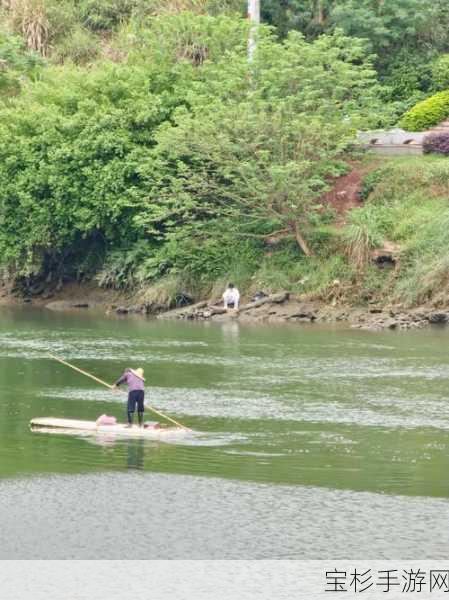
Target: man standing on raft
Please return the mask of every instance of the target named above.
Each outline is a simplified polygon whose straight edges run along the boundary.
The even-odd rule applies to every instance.
[[[128,386],[128,398],[127,409],[128,427],[132,427],[133,424],[134,414],[137,405],[138,419],[140,427],[143,427],[144,408],[144,386],[145,382],[143,369],[139,368],[135,370],[129,368],[124,373],[115,383],[112,387],[116,388],[125,382]]]

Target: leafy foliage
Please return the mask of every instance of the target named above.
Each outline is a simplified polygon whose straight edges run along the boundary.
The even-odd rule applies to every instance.
[[[29,86],[13,105],[0,113],[0,248],[3,262],[20,274],[61,273],[77,259],[80,247],[85,253],[94,246],[98,255],[107,257],[101,280],[107,285],[133,285],[178,273],[190,273],[197,278],[211,279],[224,276],[235,262],[256,270],[265,237],[284,228],[307,254],[312,251],[306,239],[320,222],[319,196],[327,189],[327,179],[342,172],[342,154],[359,123],[373,113],[377,101],[374,71],[361,46],[338,34],[309,43],[299,34],[291,34],[282,44],[266,29],[260,31],[258,51],[252,63],[247,63],[247,23],[238,18],[185,14],[154,18],[150,32],[141,31],[127,62],[117,65],[99,63],[88,70],[78,67],[48,68],[39,81]],[[197,60],[191,49],[204,50],[205,60]]]
[[[434,84],[431,75],[431,66],[440,53],[449,51],[449,6],[445,0],[317,0],[263,0],[262,5],[262,21],[274,26],[280,38],[286,38],[290,30],[299,30],[309,41],[341,29],[348,37],[363,39],[367,49],[375,55],[375,65],[384,86],[384,100],[392,105],[391,113],[398,116],[432,91],[442,89],[440,80]],[[15,0],[3,2],[5,18],[23,38],[29,48],[58,63],[68,60],[80,64],[89,63],[103,56],[123,60],[123,53],[116,50],[116,44],[122,45],[124,37],[129,42],[139,26],[147,31],[152,29],[152,20],[158,16],[176,15],[187,12],[198,15],[246,14],[247,0]]]
[[[390,0],[386,2],[375,0],[307,0],[287,0],[280,2],[273,0],[267,0],[263,4],[264,17],[277,26],[281,34],[285,35],[290,29],[299,29],[309,37],[315,37],[336,27],[342,28],[347,35],[367,39],[371,48],[379,57],[382,62],[393,56],[393,51],[401,48],[418,49],[422,43],[441,49],[446,45],[448,40],[447,27],[449,11],[445,0]]]
[[[434,63],[432,66],[432,71],[433,81],[434,85],[437,90],[444,90],[449,89],[449,54],[442,54]]]
[[[373,51],[377,53],[382,61],[393,50],[402,47],[417,47],[420,42],[431,42],[435,46],[446,43],[447,35],[442,29],[449,15],[447,8],[444,2],[437,0],[391,0],[387,2],[375,0],[344,0],[335,2],[331,15],[331,20],[349,35],[360,37],[368,40]]]
[[[354,64],[353,56],[361,57],[360,48],[353,47],[354,55],[345,50],[344,38],[338,36],[309,44],[298,34],[290,36],[283,45],[275,44],[270,36],[259,40],[258,53],[252,66],[255,74],[234,80],[234,95],[229,87],[230,80],[225,65],[206,67],[207,81],[198,82],[197,95],[192,101],[192,110],[177,112],[174,125],[161,128],[158,137],[159,172],[166,174],[154,193],[164,203],[154,212],[147,212],[139,217],[139,223],[149,228],[178,229],[180,219],[197,222],[197,230],[204,245],[203,221],[218,213],[241,236],[271,235],[275,230],[285,230],[293,235],[304,252],[311,254],[305,236],[320,205],[315,201],[327,188],[327,179],[341,171],[339,158],[352,136],[352,127],[364,112],[367,95],[362,90],[367,89],[372,81],[373,73],[368,63]],[[232,69],[245,73],[249,67],[245,56],[239,60],[234,59]],[[321,139],[324,126],[327,133],[326,140]]]
[[[388,239],[405,244],[410,278],[422,283],[417,266],[420,254],[433,265],[415,235],[442,240],[432,217],[442,204],[424,194],[422,186],[445,191],[447,170],[426,158],[426,170],[396,165],[374,171],[365,181],[362,193],[368,205],[352,213],[344,230],[333,228],[321,199],[335,178],[344,172],[354,131],[392,123],[407,110],[403,123],[409,129],[426,128],[449,116],[447,65],[449,10],[446,0],[307,0],[263,1],[263,18],[275,27],[260,27],[254,61],[247,62],[248,22],[242,18],[247,2],[228,0],[16,0],[3,15],[10,29],[0,32],[0,265],[14,276],[32,278],[97,277],[102,285],[117,288],[134,288],[158,281],[155,302],[175,303],[178,295],[208,289],[230,277],[243,285],[275,290],[284,287],[329,298],[337,280],[349,283],[363,271],[366,294],[379,293],[384,280],[367,265],[371,249]],[[436,247],[441,274],[446,261],[439,241]],[[271,239],[282,240],[275,251],[267,246]],[[414,106],[436,89],[440,94]]]
[[[382,75],[383,93],[386,100],[391,103],[400,103],[402,110],[402,114],[434,91],[435,91],[434,75],[432,68],[434,57],[431,52],[423,52],[417,55],[413,53],[410,53],[407,48],[396,53],[394,57],[390,60],[387,71]]]
[[[304,33],[308,39],[314,39],[319,35],[340,29],[348,36],[365,40],[368,49],[376,55],[375,65],[381,80],[385,85],[385,101],[396,105],[396,113],[399,115],[432,91],[431,65],[440,52],[446,52],[449,48],[449,6],[445,0],[282,0],[265,0],[262,4],[264,18],[275,25],[281,36],[286,36],[290,30],[296,29]]]

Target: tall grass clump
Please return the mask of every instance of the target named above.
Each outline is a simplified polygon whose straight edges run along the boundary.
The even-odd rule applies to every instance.
[[[179,275],[169,275],[150,285],[143,286],[138,294],[138,299],[147,306],[151,312],[176,308],[191,303],[196,297],[201,297],[204,291],[195,281],[188,277],[184,277]]]
[[[367,205],[369,206],[353,210],[349,217],[349,223],[345,229],[343,239],[346,246],[346,251],[349,261],[356,269],[360,270],[368,263],[371,252],[376,248],[382,245],[384,241],[385,228],[381,218],[384,212],[374,205]]]

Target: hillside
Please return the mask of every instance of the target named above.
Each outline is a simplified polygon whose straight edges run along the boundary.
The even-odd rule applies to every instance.
[[[395,0],[389,4],[349,0],[303,3],[291,1],[280,11],[276,2],[263,2],[264,24],[259,28],[257,51],[251,63],[246,56],[249,28],[241,2],[194,0],[166,2],[135,0],[3,0],[0,40],[0,248],[4,282],[29,296],[50,295],[69,283],[94,284],[168,307],[182,298],[198,299],[215,295],[232,278],[249,298],[253,292],[287,290],[306,299],[353,305],[391,304],[444,306],[447,300],[447,260],[445,232],[449,167],[445,156],[395,160],[364,157],[353,144],[355,131],[393,125],[412,105],[446,86],[449,12],[445,3]]]

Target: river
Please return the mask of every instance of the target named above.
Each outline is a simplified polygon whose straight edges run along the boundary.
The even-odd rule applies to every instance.
[[[240,326],[235,321],[223,324],[173,322],[100,316],[89,312],[66,314],[29,308],[1,310],[0,319],[0,558],[358,558],[415,558],[416,547],[421,558],[445,558],[448,550],[449,472],[449,329],[439,328],[410,332],[367,332],[319,326]],[[114,381],[127,366],[145,368],[149,402],[193,428],[199,434],[171,443],[33,433],[28,428],[30,418],[49,416],[95,420],[103,412],[124,419],[124,398],[48,358],[52,352],[108,381]]]

